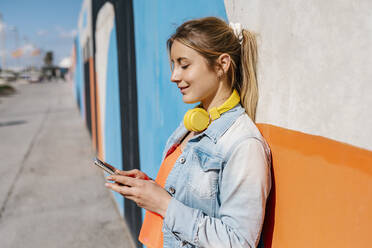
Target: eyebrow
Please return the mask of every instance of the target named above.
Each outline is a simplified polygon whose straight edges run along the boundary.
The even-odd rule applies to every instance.
[[[188,60],[188,58],[184,57],[181,57],[177,58],[178,63],[179,63],[183,60]],[[172,62],[174,61],[172,60],[171,60]]]

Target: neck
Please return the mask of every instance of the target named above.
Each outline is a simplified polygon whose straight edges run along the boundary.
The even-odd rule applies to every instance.
[[[222,87],[218,88],[217,92],[211,96],[201,101],[202,105],[203,108],[208,111],[212,108],[217,107],[223,104],[231,95],[232,94],[232,90],[230,88],[226,87]]]

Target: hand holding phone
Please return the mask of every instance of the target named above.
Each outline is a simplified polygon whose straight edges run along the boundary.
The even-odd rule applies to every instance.
[[[96,157],[94,160],[94,164],[98,166],[102,169],[104,170],[111,175],[118,174],[116,173],[117,169],[115,167],[109,164],[104,162],[98,158]]]
[[[120,175],[120,170],[119,170],[113,166],[103,161],[96,157],[94,160],[94,163],[99,167],[104,170],[111,175]],[[127,186],[117,182],[115,182],[121,186]]]

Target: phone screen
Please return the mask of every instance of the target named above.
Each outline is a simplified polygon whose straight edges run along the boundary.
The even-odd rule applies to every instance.
[[[95,158],[94,163],[102,169],[104,170],[111,175],[115,174],[116,168],[113,166],[109,164],[104,162],[97,158]]]

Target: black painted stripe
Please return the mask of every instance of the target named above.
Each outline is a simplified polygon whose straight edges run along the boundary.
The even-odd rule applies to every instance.
[[[122,158],[124,170],[140,169],[139,156],[138,119],[137,106],[137,93],[136,70],[134,31],[133,8],[132,1],[124,0],[92,0],[93,21],[93,34],[95,34],[96,28],[96,21],[99,10],[106,2],[111,2],[114,6],[116,27],[118,55],[119,83],[119,88],[122,142]],[[142,245],[138,240],[139,231],[142,224],[142,217],[141,210],[136,204],[129,200],[125,199],[124,210],[125,219],[130,229],[132,236],[138,247],[142,247]],[[95,41],[95,36],[93,36],[94,40],[93,45],[94,57],[96,52]]]
[[[86,124],[90,134],[90,136],[92,132],[91,123],[91,111],[90,86],[89,64],[89,60],[84,60],[83,64],[84,68],[84,86],[85,104],[85,116]]]

